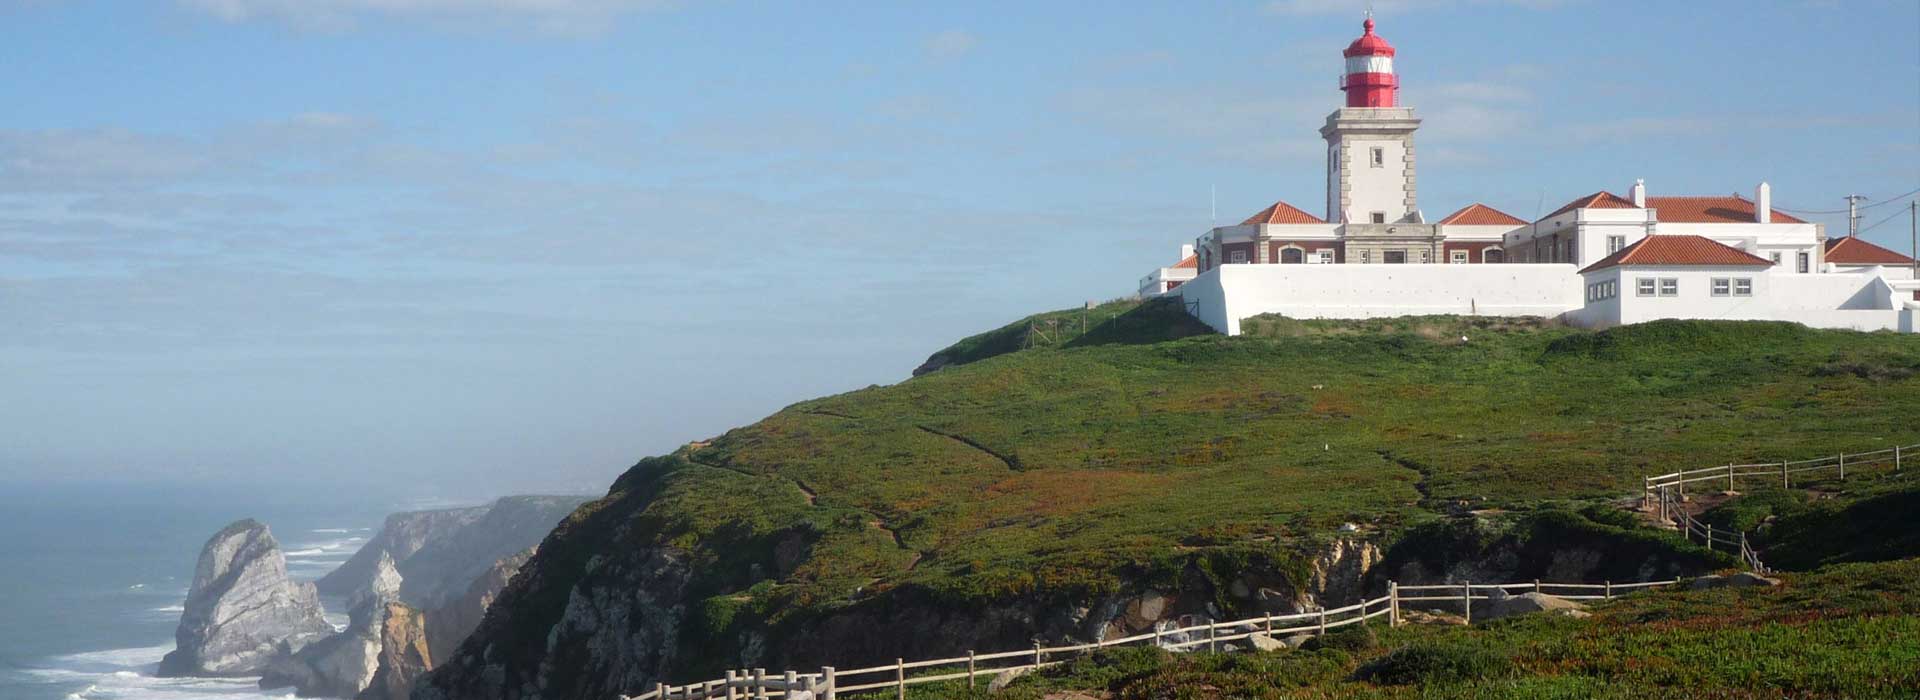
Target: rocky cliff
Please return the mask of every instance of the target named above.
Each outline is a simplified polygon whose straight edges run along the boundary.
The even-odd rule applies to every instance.
[[[176,649],[163,657],[158,674],[165,676],[212,675],[248,675],[259,672],[277,651],[298,649],[334,631],[325,621],[313,584],[295,583],[288,578],[285,559],[274,537],[266,526],[251,519],[234,522],[215,534],[203,547],[176,634]]]
[[[470,584],[465,593],[439,608],[423,611],[403,603],[391,603],[386,607],[383,627],[379,630],[380,638],[378,665],[371,682],[358,696],[358,700],[403,700],[419,677],[426,675],[438,659],[445,658],[478,626],[494,600],[533,553],[531,549],[501,560]]]
[[[581,496],[506,496],[484,506],[392,514],[379,533],[344,564],[315,583],[323,593],[345,596],[368,586],[382,556],[391,558],[403,583],[398,599],[424,611],[442,607],[466,592],[473,580],[486,574],[496,563],[536,546],[555,524],[587,499]]]
[[[413,606],[425,609],[440,608],[467,592],[475,580],[488,573],[499,562],[535,547],[563,518],[588,499],[575,496],[511,496],[498,499],[488,507],[483,516],[443,537],[431,539],[410,557],[396,560],[403,580],[401,599]]]
[[[347,561],[315,582],[317,589],[325,595],[347,596],[366,588],[376,573],[379,560],[384,556],[396,563],[405,561],[431,542],[444,540],[486,515],[490,506],[471,507],[394,513],[387,517],[381,530]]]

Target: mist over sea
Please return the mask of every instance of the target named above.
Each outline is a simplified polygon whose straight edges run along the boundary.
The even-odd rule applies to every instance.
[[[151,675],[160,657],[173,648],[173,635],[201,545],[222,526],[245,516],[265,521],[280,542],[295,580],[313,580],[347,559],[392,512],[478,502],[365,498],[362,490],[305,486],[56,485],[0,483],[0,626],[0,700],[167,700],[292,697],[290,688],[272,693],[257,690],[254,679],[159,679]],[[346,613],[340,601],[324,600],[330,620],[343,626]]]

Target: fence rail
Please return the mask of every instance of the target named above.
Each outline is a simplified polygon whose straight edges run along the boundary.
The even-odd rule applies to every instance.
[[[817,672],[770,675],[763,669],[728,671],[723,678],[682,685],[657,684],[653,690],[636,696],[622,696],[622,700],[763,700],[801,696],[829,700],[838,696],[891,689],[903,700],[908,686],[965,679],[972,688],[979,676],[1054,666],[1073,656],[1109,648],[1149,644],[1173,650],[1218,649],[1220,645],[1263,635],[1323,634],[1327,631],[1384,617],[1394,627],[1403,623],[1402,606],[1409,603],[1455,603],[1471,623],[1473,602],[1495,599],[1494,591],[1573,592],[1551,594],[1573,600],[1607,599],[1651,587],[1675,585],[1679,579],[1657,581],[1589,584],[1534,581],[1494,584],[1448,584],[1402,585],[1390,581],[1386,595],[1338,608],[1172,627],[1100,642],[987,653],[968,652],[965,656],[911,661],[896,659],[894,663],[846,670],[824,667]],[[910,675],[909,671],[936,670],[952,666],[951,671]],[[1444,594],[1406,596],[1406,592]]]

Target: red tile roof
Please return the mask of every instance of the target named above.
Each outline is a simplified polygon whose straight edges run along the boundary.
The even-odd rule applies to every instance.
[[[1756,207],[1753,202],[1739,195],[1722,196],[1651,196],[1647,198],[1648,207],[1657,210],[1657,219],[1662,222],[1691,223],[1754,223]],[[1802,220],[1774,209],[1770,219],[1776,223],[1807,223]]]
[[[1910,265],[1914,262],[1912,258],[1889,249],[1875,245],[1856,237],[1841,237],[1827,240],[1825,246],[1825,261],[1831,263],[1853,265]]]
[[[1197,255],[1189,255],[1171,267],[1176,269],[1187,268],[1197,268]]]
[[[1266,224],[1322,224],[1326,222],[1291,205],[1282,200],[1275,203],[1243,221],[1241,225]]]
[[[1583,273],[1620,265],[1687,265],[1710,266],[1772,266],[1770,261],[1701,236],[1693,235],[1650,235],[1579,271]]]
[[[1439,224],[1468,225],[1523,225],[1527,222],[1493,208],[1482,203],[1474,203],[1451,214],[1441,220]]]
[[[1542,220],[1554,217],[1572,210],[1586,208],[1638,208],[1629,200],[1618,196],[1606,191],[1601,191],[1574,200],[1542,218]]]

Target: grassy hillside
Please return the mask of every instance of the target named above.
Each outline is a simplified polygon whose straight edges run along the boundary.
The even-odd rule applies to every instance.
[[[1715,559],[1590,507],[1637,492],[1643,475],[1708,464],[1773,460],[1920,441],[1920,337],[1811,330],[1793,324],[1658,322],[1595,333],[1527,320],[1438,317],[1349,322],[1249,319],[1246,337],[1200,336],[1176,306],[1160,303],[1109,306],[1077,337],[1017,343],[1022,323],[944,349],[945,368],[903,382],[795,404],[747,427],[641,462],[553,533],[476,635],[433,681],[451,697],[479,697],[487,687],[541,685],[549,697],[601,697],[646,683],[710,678],[730,666],[848,664],[1025,646],[1036,636],[1084,638],[1087,607],[1150,588],[1177,592],[1183,609],[1245,615],[1255,599],[1229,590],[1302,591],[1314,558],[1330,538],[1360,536],[1388,546],[1408,533],[1445,547],[1441,557],[1400,546],[1393,562],[1447,566],[1491,552],[1554,557],[1555,543],[1571,539],[1584,560],[1636,571],[1651,558],[1710,566]],[[1434,524],[1473,511],[1494,530]],[[1513,561],[1511,571],[1539,570],[1539,562]]]
[[[1790,575],[1784,587],[1645,593],[1597,604],[1590,619],[1534,615],[1465,628],[1453,626],[1372,627],[1369,633],[1332,635],[1323,649],[1265,653],[1173,655],[1146,647],[1118,650],[1084,658],[1015,684],[998,698],[1032,700],[1063,691],[1104,692],[1119,700],[1198,698],[1320,699],[1423,698],[1435,699],[1638,698],[1910,698],[1920,693],[1920,561],[1845,565],[1806,575]],[[919,699],[980,697],[956,683],[908,693]]]
[[[662,536],[721,561],[760,557],[767,580],[718,583],[712,593],[726,603],[716,625],[755,610],[777,617],[845,605],[902,585],[956,602],[1050,591],[1104,589],[1123,571],[1152,576],[1198,550],[1282,556],[1288,547],[1349,522],[1388,531],[1459,508],[1528,508],[1547,500],[1611,498],[1634,492],[1642,475],[1704,464],[1779,458],[1875,445],[1894,436],[1913,441],[1920,384],[1905,370],[1920,365],[1920,337],[1810,330],[1793,324],[1664,322],[1593,332],[1516,320],[1437,317],[1369,322],[1248,321],[1248,337],[1195,336],[1161,341],[1180,332],[1132,333],[1135,340],[1021,350],[978,336],[943,352],[974,360],[904,382],[796,404],[755,424],[638,467],[624,481],[661,490],[646,512],[664,523]],[[782,533],[798,533],[806,554],[773,562]]]

